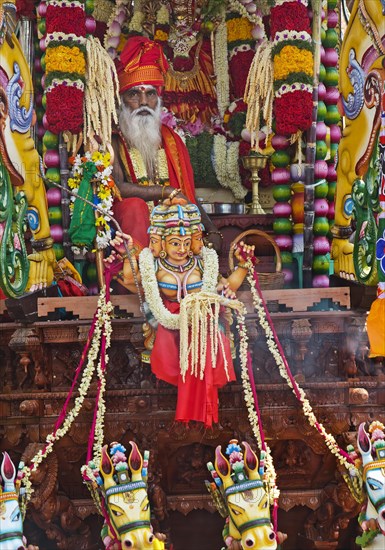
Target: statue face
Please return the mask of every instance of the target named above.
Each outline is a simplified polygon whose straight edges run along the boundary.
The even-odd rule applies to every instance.
[[[191,250],[193,251],[194,255],[200,255],[203,247],[204,246],[202,232],[200,231],[196,231],[198,232],[193,233],[192,237]]]
[[[154,257],[159,257],[159,254],[162,249],[162,240],[160,236],[158,235],[150,235],[150,238],[149,247]]]
[[[185,263],[189,255],[191,248],[191,243],[192,241],[191,236],[169,235],[165,239],[162,243],[163,248],[167,255],[167,259],[172,263],[176,265],[181,265]]]

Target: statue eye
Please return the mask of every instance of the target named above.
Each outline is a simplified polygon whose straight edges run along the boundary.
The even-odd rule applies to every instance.
[[[144,512],[148,510],[149,508],[149,504],[148,502],[142,510]]]
[[[368,481],[368,484],[371,490],[376,491],[380,489],[380,488],[382,488],[377,485]]]
[[[268,504],[267,500],[265,500],[261,507],[262,509],[266,509]]]
[[[16,512],[18,513],[16,515],[12,517],[12,522],[16,522],[20,520],[20,512]]]
[[[117,517],[119,517],[123,515],[121,512],[114,510],[112,510],[113,514]]]
[[[235,513],[233,514],[237,516],[241,514],[242,513],[237,510],[233,509],[232,508],[232,512]]]

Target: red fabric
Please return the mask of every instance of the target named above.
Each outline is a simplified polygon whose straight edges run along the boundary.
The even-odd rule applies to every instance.
[[[173,187],[181,189],[183,193],[191,203],[195,203],[195,195],[194,176],[187,148],[178,134],[170,128],[162,124],[161,130],[162,138],[162,144],[165,150],[167,159],[170,183]]]
[[[161,125],[162,145],[165,150],[167,159],[169,175],[169,180],[172,187],[181,189],[183,193],[191,203],[196,203],[195,194],[194,176],[187,148],[178,134],[173,130],[165,125]],[[137,179],[133,168],[129,152],[124,141],[118,133],[119,140],[123,145],[127,164],[130,172],[129,176],[132,182],[136,183]]]
[[[210,353],[207,353],[205,372],[203,381],[187,372],[184,383],[180,374],[179,355],[179,331],[168,330],[159,324],[151,357],[151,368],[156,377],[178,387],[177,403],[175,420],[183,422],[196,421],[204,423],[206,427],[211,427],[213,423],[218,423],[218,388],[224,386],[227,382],[236,380],[231,356],[230,343],[226,336],[222,333],[223,343],[228,365],[229,381],[224,368],[224,358],[219,346],[216,365],[214,368],[210,362]],[[164,299],[164,304],[171,313],[179,313],[181,304]],[[210,340],[207,345],[210,346]]]
[[[156,42],[142,36],[133,36],[128,39],[121,53],[117,68],[120,86],[120,93],[140,83],[157,86],[164,86],[164,76],[168,69],[168,63],[165,57],[161,46]]]
[[[120,225],[123,232],[132,236],[134,243],[134,245],[142,249],[149,245],[149,237],[147,231],[150,224],[149,217],[149,209],[147,203],[143,200],[139,198],[126,198],[121,201],[117,200],[114,201],[113,208],[114,216]]]

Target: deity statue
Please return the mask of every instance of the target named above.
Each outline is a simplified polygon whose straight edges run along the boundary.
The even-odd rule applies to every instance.
[[[7,297],[18,297],[27,290],[34,291],[50,285],[53,279],[53,267],[55,260],[55,254],[53,250],[53,240],[50,235],[46,194],[39,167],[39,156],[31,136],[31,127],[34,119],[32,78],[20,44],[14,32],[16,25],[16,7],[12,2],[0,3],[0,50],[1,54],[0,71],[0,241],[0,287]],[[31,243],[33,251],[28,257],[24,237],[26,216],[32,235]]]
[[[192,204],[171,204],[169,200],[154,207],[150,219],[150,246],[141,251],[138,264],[135,256],[128,258],[124,251],[123,238],[132,246],[131,236],[118,234],[112,243],[118,253],[113,253],[106,263],[111,263],[116,258],[124,260],[120,283],[131,290],[135,290],[135,279],[141,283],[148,307],[158,324],[150,360],[153,373],[160,379],[178,387],[178,397],[176,413],[176,420],[186,422],[192,420],[204,422],[207,427],[218,421],[218,388],[235,379],[232,360],[230,328],[232,323],[231,308],[243,307],[235,298],[235,292],[243,282],[247,273],[247,259],[254,255],[254,247],[241,243],[234,252],[240,264],[226,280],[220,276],[218,270],[218,258],[215,251],[204,246],[202,238],[203,227],[197,206]]]

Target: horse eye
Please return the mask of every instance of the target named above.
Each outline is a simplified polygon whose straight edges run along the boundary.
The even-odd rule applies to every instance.
[[[113,514],[117,517],[119,517],[123,515],[122,513],[115,510],[112,510]]]
[[[147,503],[145,507],[144,507],[142,511],[144,511],[144,512],[148,510],[149,508],[149,503]]]
[[[19,512],[13,517],[12,521],[15,522],[20,520],[20,512]]]
[[[236,510],[232,510],[235,516],[236,515],[240,515],[240,512]]]
[[[268,508],[267,507],[268,504],[267,501],[265,501],[262,506],[262,509]]]
[[[372,484],[373,483],[368,482],[370,489],[375,491],[380,489],[381,488],[377,486]]]

